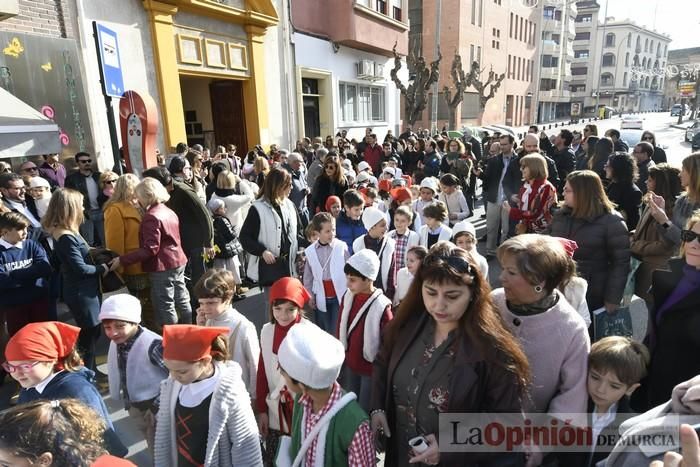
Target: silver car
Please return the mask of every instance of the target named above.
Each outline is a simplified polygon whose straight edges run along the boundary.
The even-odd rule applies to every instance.
[[[685,142],[691,142],[696,134],[700,132],[700,120],[698,120],[694,122],[693,121],[692,125],[687,128],[685,135]]]

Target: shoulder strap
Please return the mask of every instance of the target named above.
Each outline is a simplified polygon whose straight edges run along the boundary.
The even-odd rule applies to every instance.
[[[305,454],[323,427],[330,423],[331,419],[345,406],[357,398],[354,392],[349,392],[338,400],[330,410],[325,414],[321,418],[313,428],[302,444],[293,462],[292,467],[296,467],[300,465],[305,456]],[[324,449],[326,446],[319,446],[320,449]],[[300,430],[304,429],[303,424]]]

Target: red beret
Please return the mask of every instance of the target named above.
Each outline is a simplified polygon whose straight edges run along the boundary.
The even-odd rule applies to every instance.
[[[60,361],[71,353],[75,346],[80,332],[80,328],[62,322],[50,321],[46,322],[32,323],[26,325],[10,338],[5,350],[5,357],[7,361]]]
[[[283,277],[275,282],[270,288],[269,295],[270,303],[272,303],[276,300],[287,300],[296,304],[299,308],[303,308],[311,297],[309,293],[303,285],[298,279],[291,277]]]
[[[125,459],[123,459],[109,455],[102,455],[95,460],[91,465],[91,467],[135,467],[135,464]]]
[[[337,196],[330,196],[326,199],[325,206],[325,210],[330,213],[331,207],[332,205],[337,204],[341,204],[342,207],[341,199]]]
[[[163,328],[163,359],[191,362],[197,361],[208,355],[211,355],[211,346],[214,340],[220,335],[226,335],[230,332],[228,327],[207,327],[192,325],[165,325]]]
[[[412,199],[412,195],[410,190],[405,187],[399,187],[391,190],[390,194],[393,199],[399,204],[408,199]]]
[[[387,179],[383,179],[379,181],[378,186],[378,190],[387,192],[391,191],[392,187],[392,181]]]

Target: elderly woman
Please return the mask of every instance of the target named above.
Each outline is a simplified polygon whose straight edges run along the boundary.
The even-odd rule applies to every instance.
[[[614,153],[608,160],[605,166],[606,177],[610,182],[606,188],[606,193],[608,197],[617,207],[624,217],[629,230],[634,230],[639,222],[640,212],[640,208],[642,200],[642,192],[635,183],[638,177],[638,171],[636,162],[633,156],[625,153]]]
[[[695,210],[700,209],[700,152],[696,152],[683,159],[680,175],[681,185],[687,192],[677,199],[673,208],[671,218],[666,211],[666,202],[663,197],[655,193],[651,194],[648,204],[651,214],[658,223],[656,227],[662,238],[677,249],[681,243],[681,231]]]
[[[629,233],[623,218],[616,211],[604,191],[600,177],[591,170],[571,172],[567,177],[563,192],[564,200],[559,211],[555,212],[550,229],[553,236],[574,240],[578,246],[574,256],[581,277],[587,281],[588,287],[586,298],[590,312],[604,306],[611,313],[618,309],[623,296],[629,270]]]
[[[700,306],[700,212],[696,212],[689,220],[681,234],[682,241],[680,258],[676,258],[669,261],[670,270],[656,270],[652,276],[652,290],[655,307],[650,320],[649,346],[651,350],[651,362],[647,379],[643,385],[642,395],[646,395],[646,407],[650,408],[668,400],[675,385],[700,374],[700,315],[697,310]]]
[[[658,228],[658,224],[652,215],[652,211],[649,207],[651,192],[663,198],[666,215],[672,216],[674,204],[681,191],[679,170],[664,163],[650,167],[646,184],[649,193],[645,197],[646,206],[632,238],[630,248],[632,255],[641,262],[635,274],[635,294],[642,298],[646,301],[649,310],[653,309],[653,300],[650,292],[652,272],[658,269],[667,269],[669,259],[674,255],[675,251],[673,244],[664,240]]]
[[[184,271],[187,260],[181,245],[178,215],[164,204],[170,197],[164,186],[154,178],[147,177],[135,187],[135,196],[139,205],[145,212],[139,229],[139,248],[122,255],[111,262],[112,270],[141,263],[143,271],[149,274],[151,286],[151,299],[153,307],[157,312],[157,326],[181,323],[191,323],[192,313],[189,293],[185,285]]]
[[[329,196],[337,196],[341,197],[349,187],[347,179],[345,176],[343,167],[338,160],[336,152],[330,152],[326,157],[324,167],[324,171],[316,180],[312,191],[311,206],[311,214],[318,212],[323,211],[326,201]]]
[[[253,203],[243,224],[240,234],[240,241],[245,250],[250,254],[247,270],[248,277],[267,289],[271,285],[277,280],[283,277],[296,275],[295,270],[296,255],[298,250],[298,216],[293,203],[288,198],[291,188],[291,176],[288,171],[281,169],[272,169],[269,173],[262,188],[257,200]]]
[[[547,162],[543,156],[535,153],[520,158],[520,167],[524,182],[519,191],[517,202],[517,207],[511,207],[509,216],[511,220],[517,221],[516,233],[542,233],[548,228],[552,218],[551,210],[557,201],[556,188],[548,180]]]
[[[586,414],[588,398],[586,380],[581,376],[586,374],[590,344],[586,323],[579,314],[569,303],[560,289],[566,288],[575,270],[574,264],[560,241],[548,236],[533,234],[523,234],[507,240],[497,249],[497,256],[502,269],[500,279],[503,287],[493,291],[491,296],[504,321],[521,344],[530,364],[532,375],[532,384],[529,389],[529,396],[523,404],[526,412],[546,413],[556,418],[558,414]],[[587,420],[583,419],[571,421],[581,427]],[[530,465],[540,465],[533,461]],[[536,452],[535,457],[543,455]]]
[[[371,423],[375,435],[382,433],[387,437],[385,466],[406,465],[410,462],[422,462],[429,465],[455,466],[474,465],[487,462],[500,465],[516,455],[507,453],[498,454],[454,453],[440,452],[437,439],[440,413],[479,412],[521,412],[521,399],[529,382],[529,365],[520,345],[505,327],[489,295],[488,282],[467,252],[447,242],[440,242],[434,246],[422,263],[396,316],[387,326],[379,354],[375,360],[372,378]],[[429,447],[423,454],[408,449],[408,441],[418,435],[425,436]]]
[[[140,230],[143,214],[138,204],[134,190],[139,183],[138,177],[132,174],[124,174],[117,179],[112,197],[108,200],[104,207],[105,246],[119,255],[124,255],[140,249]],[[150,297],[150,282],[140,263],[136,263],[126,267],[122,267],[118,272],[122,274],[130,294],[134,295],[141,301],[143,322],[150,329],[155,329],[154,313]]]

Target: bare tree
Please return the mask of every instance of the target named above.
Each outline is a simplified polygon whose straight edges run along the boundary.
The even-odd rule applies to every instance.
[[[462,65],[461,57],[456,51],[451,68],[451,76],[455,89],[454,96],[449,86],[444,86],[443,91],[444,98],[448,107],[449,115],[449,123],[448,128],[453,130],[457,128],[456,117],[456,108],[463,102],[465,90],[472,84],[473,74],[466,74]]]
[[[411,48],[406,58],[408,69],[412,72],[413,78],[409,80],[408,86],[405,86],[398,77],[398,73],[402,66],[401,58],[396,51],[396,42],[393,48],[394,60],[394,67],[390,73],[391,79],[404,97],[405,103],[405,117],[409,125],[413,125],[420,117],[428,102],[427,96],[430,88],[434,83],[438,82],[439,76],[439,64],[442,58],[438,48],[438,58],[430,64],[429,68],[424,58],[418,53],[417,48]]]
[[[472,64],[469,75],[471,78],[471,85],[477,90],[479,97],[479,109],[477,122],[480,126],[482,122],[483,115],[487,101],[493,98],[500,87],[505,77],[505,72],[498,75],[493,71],[493,65],[490,69],[486,81],[481,81],[481,76],[485,69],[480,69],[480,65],[475,60]]]

